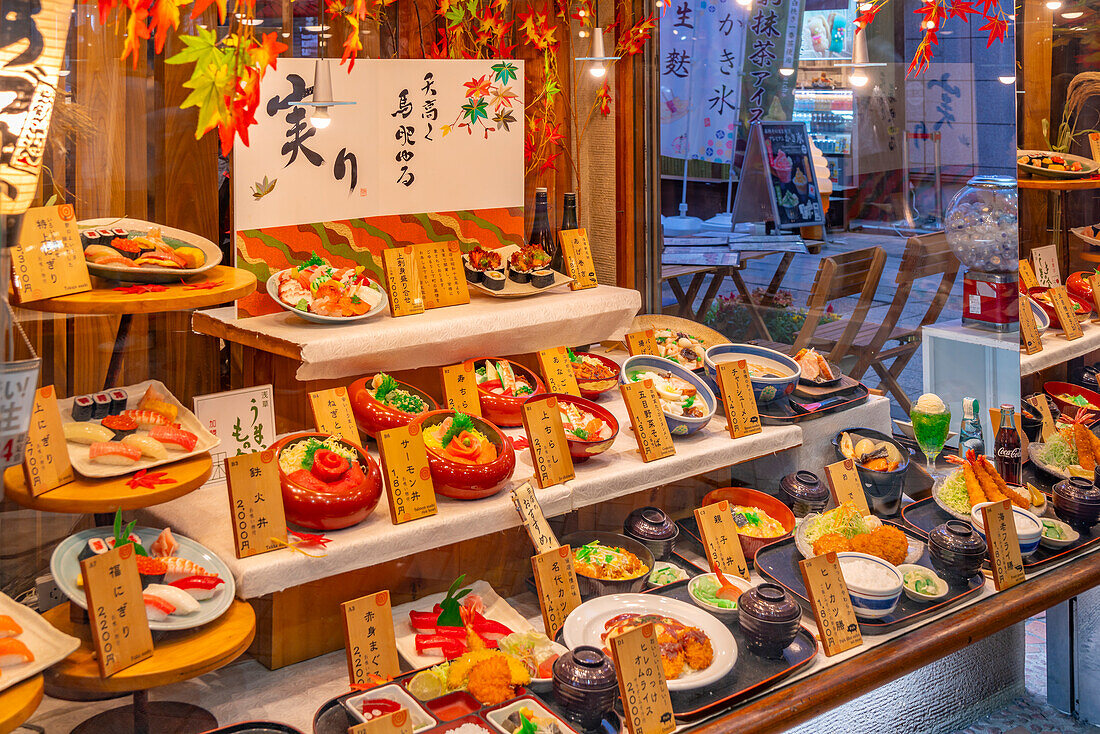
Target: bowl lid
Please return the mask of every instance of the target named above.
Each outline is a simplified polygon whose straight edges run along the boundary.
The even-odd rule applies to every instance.
[[[614,665],[610,658],[597,647],[582,645],[561,655],[553,664],[553,676],[556,681],[568,684],[581,689],[600,690],[618,686]]]
[[[679,531],[676,525],[664,511],[656,507],[649,506],[636,509],[629,514],[624,522],[623,529],[627,536],[642,540],[666,540],[676,537]]]
[[[1072,477],[1056,484],[1053,489],[1053,495],[1081,502],[1092,503],[1100,503],[1100,490],[1089,479],[1082,477]]]
[[[828,491],[817,475],[812,472],[804,470],[800,470],[784,476],[780,481],[780,485],[787,493],[796,498],[819,499],[828,498]]]
[[[778,584],[764,583],[741,594],[738,605],[742,614],[748,613],[750,616],[770,622],[788,622],[802,616],[802,610],[799,604]]]
[[[929,535],[929,543],[933,546],[938,546],[959,553],[970,555],[985,555],[987,547],[985,541],[968,523],[957,520],[950,520],[934,528]]]

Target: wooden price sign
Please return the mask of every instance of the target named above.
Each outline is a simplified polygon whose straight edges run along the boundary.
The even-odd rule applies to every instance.
[[[1094,310],[1094,315],[1091,320],[1093,324],[1100,323],[1100,290],[1098,290],[1098,284],[1100,284],[1100,271],[1089,276],[1087,280],[1092,290],[1092,295]]]
[[[537,357],[549,392],[562,393],[580,397],[580,393],[575,372],[566,347],[563,346],[539,351]]]
[[[533,572],[546,635],[553,640],[562,627],[566,618],[582,602],[575,573],[571,548],[566,545],[532,556]]]
[[[659,399],[653,386],[652,380],[644,380],[640,382],[633,382],[619,386],[630,415],[631,424],[643,461],[647,462],[675,455],[675,449],[669,429],[661,408]]]
[[[732,515],[728,501],[724,500],[696,509],[694,512],[700,533],[705,546],[707,558],[712,568],[717,568],[725,574],[735,574],[749,581],[748,567],[738,535],[737,527]]]
[[[590,288],[598,285],[594,267],[594,262],[585,228],[576,230],[562,230],[559,234],[560,241],[568,274],[574,280],[571,284],[571,290],[576,290]]]
[[[55,391],[52,385],[39,388],[35,394],[27,440],[23,467],[28,487],[32,497],[36,497],[50,490],[73,481],[74,476],[63,433],[61,416],[57,404]]]
[[[1025,291],[1031,288],[1039,287],[1039,283],[1029,260],[1025,259],[1019,259],[1019,276],[1020,282],[1023,286]]]
[[[826,656],[834,655],[862,644],[862,637],[847,588],[835,552],[803,560],[798,563],[813,609],[821,640]]]
[[[826,466],[825,471],[826,478],[834,501],[838,507],[845,502],[850,502],[865,516],[871,514],[867,503],[866,496],[853,459],[845,459]]]
[[[319,432],[338,437],[357,446],[361,446],[361,440],[350,402],[346,387],[338,387],[309,393],[309,398],[316,425]]]
[[[473,362],[441,367],[443,389],[448,409],[475,416],[481,417],[481,413]]]
[[[19,234],[18,243],[12,250],[13,278],[13,289],[20,302],[24,303],[91,290],[91,283],[76,223],[75,213],[72,204],[32,208],[26,211]]]
[[[535,479],[541,488],[557,485],[574,478],[575,472],[559,410],[557,398],[552,396],[530,398],[522,405],[522,421],[527,438],[535,470]]]
[[[277,464],[274,450],[265,450],[226,458],[225,462],[229,501],[234,526],[236,557],[243,558],[273,550],[286,545],[287,530]]]
[[[417,258],[417,272],[424,308],[429,309],[469,303],[470,297],[468,286],[463,270],[461,250],[458,241],[423,243],[414,247]]]
[[[981,507],[981,509],[990,558],[993,578],[996,589],[1001,591],[1016,585],[1025,580],[1022,556],[1011,501],[1006,500]]]
[[[760,433],[762,428],[745,360],[739,360],[735,362],[724,362],[717,364],[717,376],[721,399],[727,421],[727,425],[731,438],[735,438]]]
[[[427,460],[427,455],[422,434],[419,425],[412,424],[379,432],[376,438],[389,497],[391,521],[394,525],[437,514],[437,509],[434,488]]]
[[[1030,398],[1028,402],[1040,412],[1042,419],[1041,437],[1044,443],[1048,441],[1055,432],[1055,424],[1050,410],[1048,401],[1045,395],[1041,395]]]
[[[80,562],[83,586],[86,594],[90,626],[95,632],[92,636],[97,654],[97,660],[101,675],[106,678],[153,655],[153,644],[144,605],[141,581],[138,573],[134,545],[127,543],[103,554],[90,557]]]
[[[1021,294],[1019,298],[1019,317],[1021,329],[1021,340],[1025,353],[1029,355],[1037,353],[1043,349],[1041,339],[1030,303],[1027,297]]]
[[[366,722],[357,724],[347,729],[348,734],[413,734],[412,719],[407,709],[402,708],[397,711],[381,716],[376,717]]]
[[[511,499],[532,542],[537,553],[542,553],[559,548],[560,544],[546,519],[536,496],[533,488],[529,482],[525,483],[511,491]]]
[[[642,354],[658,356],[658,350],[655,338],[655,332],[652,328],[644,331],[627,333],[626,338],[628,351],[631,356]]]
[[[653,623],[648,623],[610,638],[610,648],[616,672],[628,730],[632,734],[667,734],[676,728],[670,697],[661,660],[661,650]]]
[[[371,683],[371,675],[390,680],[401,671],[396,647],[390,595],[388,591],[382,591],[342,603],[345,644],[351,685]]]
[[[1063,331],[1063,336],[1068,340],[1074,340],[1084,335],[1075,310],[1073,301],[1069,298],[1066,288],[1059,285],[1049,289],[1048,293]]]
[[[425,307],[418,272],[418,259],[412,247],[386,248],[382,253],[383,267],[392,315],[396,317],[424,313]]]

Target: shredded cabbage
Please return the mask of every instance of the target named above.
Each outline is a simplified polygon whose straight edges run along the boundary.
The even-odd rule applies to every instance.
[[[1041,460],[1045,463],[1062,470],[1071,465],[1078,463],[1079,459],[1076,447],[1068,442],[1060,433],[1055,433],[1044,446],[1042,451]]]
[[[971,506],[963,469],[961,467],[949,475],[939,489],[938,496],[945,505],[962,514],[970,514]]]
[[[862,516],[852,503],[845,503],[838,507],[825,513],[816,519],[812,526],[805,528],[805,539],[811,544],[815,542],[823,535],[829,533],[836,533],[848,538],[870,532]]]

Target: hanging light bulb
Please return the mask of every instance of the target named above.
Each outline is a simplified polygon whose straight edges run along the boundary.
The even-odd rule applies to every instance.
[[[865,86],[869,80],[865,72],[860,69],[855,69],[848,77],[848,81],[851,86],[858,88]]]
[[[326,129],[331,123],[330,108],[334,106],[350,105],[356,103],[348,101],[336,101],[333,97],[331,75],[328,60],[319,58],[316,62],[312,99],[298,103],[299,105],[313,108],[310,117],[310,122],[315,129]]]
[[[598,59],[604,57],[604,42],[602,29],[597,28],[592,43],[592,56]],[[606,68],[602,60],[595,61],[590,69],[590,74],[596,78],[601,78],[605,76],[606,72]]]
[[[737,4],[743,7],[747,7],[751,6],[752,0],[737,0]]]
[[[1046,8],[1053,11],[1060,9],[1062,6],[1061,0],[1048,0],[1045,4]]]
[[[331,122],[327,107],[321,106],[317,106],[313,111],[310,117],[310,122],[312,126],[318,129],[324,129],[328,127]]]

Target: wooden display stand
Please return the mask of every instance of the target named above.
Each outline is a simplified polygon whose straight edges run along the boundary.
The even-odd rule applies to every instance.
[[[45,673],[50,686],[96,694],[133,693],[133,705],[112,709],[88,719],[73,730],[73,734],[94,734],[100,732],[146,734],[150,732],[196,733],[215,728],[218,723],[210,713],[197,706],[175,702],[148,702],[148,689],[185,681],[216,670],[231,662],[245,651],[255,636],[256,624],[255,614],[249,604],[235,599],[229,609],[218,619],[198,628],[178,632],[160,633],[155,641],[152,656],[107,678],[101,676],[88,624],[71,620],[71,603],[64,603],[46,612],[43,617],[60,631],[80,639],[81,647]]]
[[[39,674],[17,684],[0,693],[0,734],[8,734],[22,725],[37,709],[43,697],[44,687],[43,676]]]

